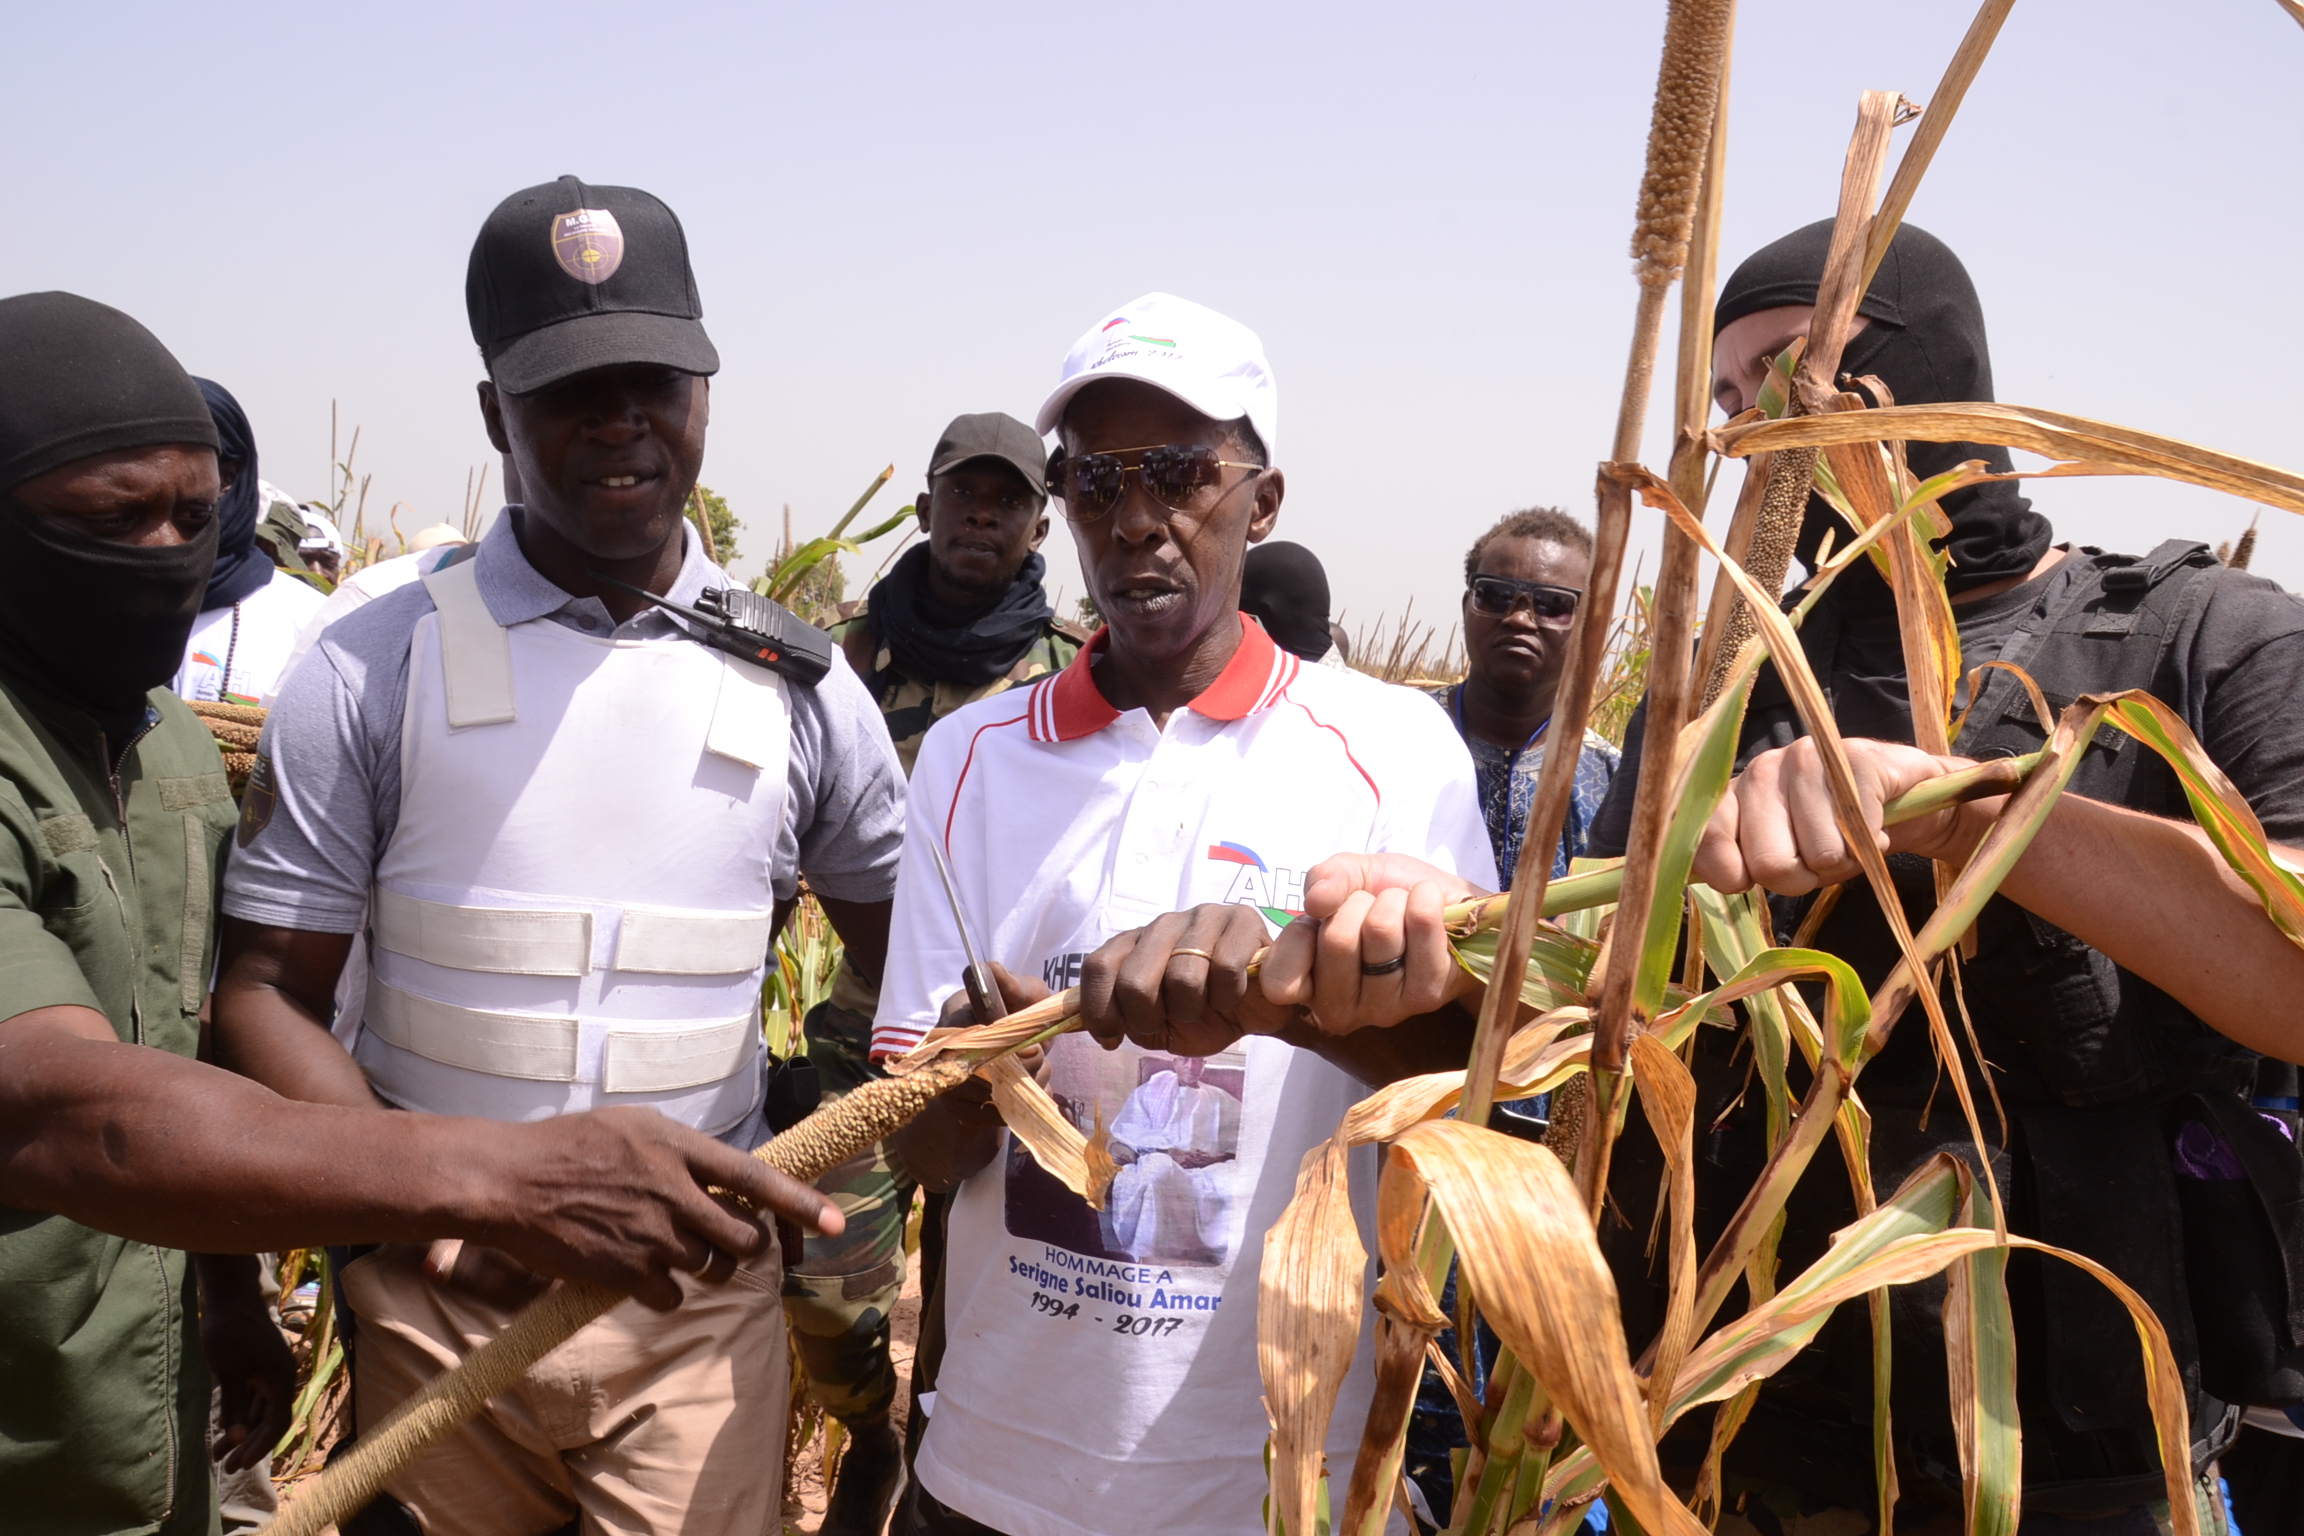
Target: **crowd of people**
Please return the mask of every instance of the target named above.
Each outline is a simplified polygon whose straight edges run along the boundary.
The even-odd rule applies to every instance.
[[[697,604],[733,586],[687,525],[718,367],[678,218],[650,193],[565,178],[508,196],[482,224],[466,280],[482,422],[506,465],[507,507],[475,543],[450,535],[346,576],[339,531],[263,481],[247,415],[127,314],[64,292],[0,298],[0,1509],[10,1530],[178,1534],[261,1524],[294,1380],[258,1253],[329,1246],[357,1436],[490,1339],[555,1279],[631,1294],[394,1476],[345,1536],[780,1530],[791,1339],[812,1396],[847,1432],[825,1531],[1039,1535],[1261,1530],[1267,1431],[1255,1338],[1259,1253],[1305,1158],[1374,1087],[1465,1062],[1479,990],[1446,947],[1444,903],[1500,889],[1518,864],[1546,754],[1578,753],[1553,869],[1623,851],[1644,738],[1552,740],[1553,703],[1594,556],[1591,530],[1555,508],[1509,512],[1463,554],[1464,677],[1421,693],[1355,671],[1315,552],[1275,538],[1286,497],[1275,372],[1251,328],[1188,300],[1149,293],[1087,326],[1033,416],[959,414],[927,456],[915,543],[836,625],[818,668],[757,664],[697,641]],[[2304,1504],[2260,1442],[2304,1396],[2304,1172],[2294,1138],[2304,960],[2193,824],[2174,775],[2126,740],[2099,742],[1982,919],[1965,983],[2010,1229],[2094,1256],[2153,1304],[2182,1366],[2202,1517],[2228,1530],[2219,1479],[2266,1511]],[[2065,544],[2005,480],[1947,497],[1949,585],[1966,663],[2020,662],[2058,707],[2083,692],[2146,687],[2182,716],[2279,842],[2304,841],[2304,739],[2285,707],[2304,679],[2304,605],[2180,540],[2138,558]],[[2122,1536],[2168,1529],[2146,1395],[2124,1317],[2091,1280],[2012,1258],[2027,1531]],[[936,1029],[982,1019],[961,979],[976,943],[1007,1009],[1078,985],[1086,1023],[1027,1064],[1117,1168],[1101,1210],[1039,1169],[976,1079],[808,1188],[746,1155],[814,1097],[851,1093]],[[1914,925],[1934,904],[1933,862],[1973,849],[1999,800],[1882,828],[1882,802],[1977,759],[2030,751],[2046,733],[2010,672],[1984,673],[1951,758],[1917,751],[1890,590],[1859,563],[1802,628]],[[1767,890],[1783,943],[1804,930],[1876,986],[1897,957],[1782,681],[1764,669],[1696,874],[1720,891]],[[1872,1340],[1846,1308],[1760,1397],[1725,1464],[1738,1534],[1871,1528]],[[1992,397],[1980,303],[1953,253],[1907,226],[1864,299],[1844,367],[1854,386],[1907,404]],[[1962,1457],[1947,1410],[1937,1286],[1896,1292],[1893,1430],[1909,1531],[1958,1529]],[[1715,322],[1719,404],[1734,415],[1810,320],[1830,226],[1819,224],[1758,251],[1724,285]],[[1905,1029],[1864,1079],[1881,1190],[1939,1151],[1973,1156],[1920,1031]],[[759,999],[778,933],[805,891],[843,943],[835,986],[802,1022],[804,1071],[765,1050]],[[1647,1247],[1664,1158],[1633,1118],[1601,1231],[1634,1339],[1655,1333],[1666,1305]],[[1764,1116],[1726,1032],[1700,1030],[1694,1056],[1709,1194],[1739,1195],[1766,1152]],[[1437,1374],[1418,1396],[1396,1529],[1445,1526],[1466,1426]],[[238,800],[190,700],[268,706],[257,764]],[[1844,1187],[1802,1183],[1779,1242],[1795,1273],[1855,1214]],[[1044,585],[1052,510],[1067,520],[1099,629],[1060,621]],[[924,1306],[903,1435],[890,1337],[914,1218]],[[1331,1426],[1330,1467],[1351,1465],[1374,1383],[1366,1332]],[[1666,1473],[1692,1480],[1711,1434],[1700,1412],[1664,1440]],[[1911,444],[1914,474],[2006,454],[1986,444]],[[1545,1101],[1498,1104],[1494,1128],[1540,1138]],[[1835,526],[1819,497],[1798,551],[1813,570]]]

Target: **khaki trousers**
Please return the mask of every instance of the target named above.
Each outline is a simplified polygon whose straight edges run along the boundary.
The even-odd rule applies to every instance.
[[[554,1351],[480,1413],[412,1461],[388,1486],[429,1536],[547,1536],[579,1516],[585,1536],[770,1536],[778,1532],[788,1397],[787,1346],[779,1299],[781,1257],[774,1242],[722,1285],[682,1275],[683,1304],[664,1315],[627,1300]],[[358,1424],[372,1427],[416,1390],[503,1329],[512,1313],[422,1274],[423,1245],[389,1245],[345,1268],[344,1296],[358,1320],[355,1383]]]

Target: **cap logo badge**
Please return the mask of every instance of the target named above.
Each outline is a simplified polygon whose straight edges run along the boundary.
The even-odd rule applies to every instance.
[[[594,286],[609,279],[618,269],[624,254],[624,239],[614,214],[604,209],[581,209],[556,216],[552,228],[553,253],[558,264],[571,278]]]

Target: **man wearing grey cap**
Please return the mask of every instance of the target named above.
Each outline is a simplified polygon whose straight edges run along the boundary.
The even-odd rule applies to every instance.
[[[907,774],[930,725],[961,707],[1063,669],[1089,637],[1056,617],[1046,595],[1041,545],[1049,529],[1043,440],[1030,426],[1002,412],[958,416],[943,430],[931,453],[916,510],[923,536],[832,632],[879,706]],[[895,1387],[890,1320],[904,1281],[904,1231],[916,1187],[901,1165],[877,1145],[819,1179],[817,1188],[838,1201],[849,1224],[840,1238],[809,1238],[804,1258],[785,1276],[785,1300],[812,1397],[850,1433],[822,1526],[825,1536],[877,1536],[898,1488],[901,1450],[888,1418]],[[831,996],[804,1020],[808,1052],[829,1099],[883,1074],[868,1058],[876,992],[843,966]],[[942,1249],[944,1197],[932,1194],[920,1234],[922,1290],[928,1303],[914,1385],[931,1386],[940,1333],[935,1281]]]
[[[706,335],[681,226],[649,193],[564,179],[512,195],[490,215],[471,254],[466,303],[489,377],[478,386],[482,417],[523,491],[482,541],[327,629],[272,711],[230,873],[215,1032],[225,1060],[290,1097],[527,1122],[599,1105],[638,1105],[745,1149],[767,1139],[759,993],[776,923],[804,873],[866,980],[878,979],[902,819],[903,780],[869,697],[833,647],[818,669],[756,663],[702,643],[698,617],[731,582],[685,535],[682,510],[700,471],[716,352]],[[777,1244],[743,1256],[700,1249],[670,1312],[619,1305],[399,1474],[388,1489],[424,1532],[541,1536],[571,1523],[612,1533],[760,1531],[776,1524],[787,1395]],[[363,1253],[340,1272],[354,1330],[355,1416],[368,1426],[502,1329],[538,1282],[507,1255],[472,1244],[390,1245]]]

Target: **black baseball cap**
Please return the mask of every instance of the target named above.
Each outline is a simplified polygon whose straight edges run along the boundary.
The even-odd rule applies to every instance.
[[[639,188],[588,185],[572,175],[507,196],[489,216],[472,248],[466,279],[470,329],[497,386],[524,395],[586,370],[645,362],[705,376],[719,371],[719,355],[701,325],[701,305],[681,224],[666,203]]]
[[[932,454],[927,475],[933,478],[972,460],[990,458],[1012,465],[1023,477],[1035,495],[1046,500],[1046,452],[1039,434],[1020,420],[999,412],[959,415],[946,427]]]

